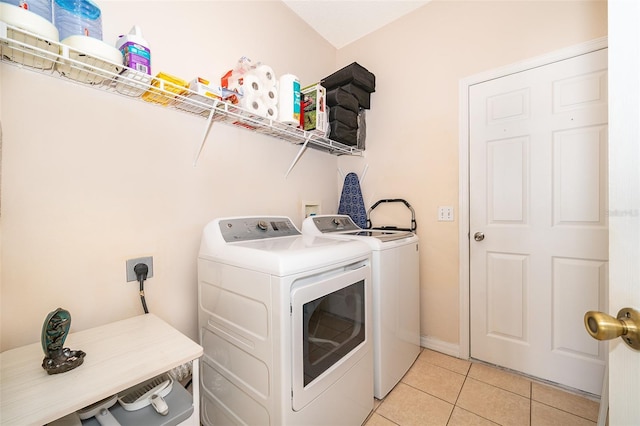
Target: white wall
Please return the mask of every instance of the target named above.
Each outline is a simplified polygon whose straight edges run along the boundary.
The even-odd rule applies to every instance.
[[[153,255],[154,276],[144,285],[149,309],[197,341],[197,295],[196,261],[202,229],[207,222],[219,216],[266,214],[288,215],[300,226],[302,200],[319,201],[327,212],[337,209],[337,158],[309,149],[286,180],[284,175],[299,148],[289,143],[219,124],[213,127],[196,168],[191,165],[205,126],[203,119],[2,64],[0,116],[3,131],[2,164],[1,351],[39,340],[42,323],[49,312],[60,306],[71,311],[73,332],[142,313],[136,282],[125,283],[125,259]],[[296,72],[303,84],[315,82],[335,70],[335,50],[280,2],[202,2],[98,1],[103,13],[104,40],[110,44],[137,23],[151,46],[153,73],[163,71],[188,80],[198,75],[216,81],[244,55],[272,66],[277,73]]]
[[[458,171],[458,84],[462,78],[607,35],[607,1],[462,1],[436,0],[380,30],[338,51],[338,67],[356,61],[377,75],[377,85],[367,118],[367,149],[365,158],[340,158],[339,165],[362,170],[367,163],[369,167],[362,187],[367,207],[382,198],[406,198],[416,210],[421,256],[421,302],[422,310],[421,331],[424,341],[435,341],[445,349],[457,346],[459,327],[459,293],[458,202],[459,196]],[[437,222],[437,206],[454,206],[455,222]],[[401,208],[378,221],[409,225]]]

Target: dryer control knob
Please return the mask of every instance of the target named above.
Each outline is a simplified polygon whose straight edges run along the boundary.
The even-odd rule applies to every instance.
[[[260,230],[265,231],[268,229],[268,224],[266,221],[260,220],[259,222],[258,220],[257,226]]]

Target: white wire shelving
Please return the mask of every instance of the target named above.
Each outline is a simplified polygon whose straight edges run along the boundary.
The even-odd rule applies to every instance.
[[[197,146],[194,162],[195,166],[214,122],[218,122],[242,128],[254,132],[271,136],[299,146],[299,150],[286,174],[289,174],[307,147],[326,152],[333,155],[351,155],[362,156],[363,151],[354,146],[342,144],[313,131],[307,131],[256,115],[233,104],[201,95],[187,88],[175,85],[170,82],[140,73],[119,63],[115,63],[0,21],[0,62],[106,92],[126,97],[132,100],[202,117],[206,122],[202,138]]]

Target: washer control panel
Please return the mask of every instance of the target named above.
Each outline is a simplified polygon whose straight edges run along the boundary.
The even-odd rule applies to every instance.
[[[300,235],[302,235],[288,217],[248,217],[246,218],[238,218],[220,219],[219,224],[220,232],[223,238],[227,242],[237,242],[271,238]]]
[[[342,215],[337,215],[335,216],[328,215],[324,216],[317,216],[312,218],[313,222],[317,229],[323,233],[353,231],[357,231],[362,230],[353,221],[350,216]]]

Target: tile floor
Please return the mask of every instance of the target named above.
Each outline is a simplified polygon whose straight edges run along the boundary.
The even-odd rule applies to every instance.
[[[398,385],[381,401],[375,400],[374,409],[364,426],[403,426],[418,425],[422,426],[437,425],[447,426],[478,425],[500,425],[529,426],[550,425],[566,426],[597,425],[599,403],[595,400],[559,389],[494,367],[462,360],[423,348],[417,360]]]

